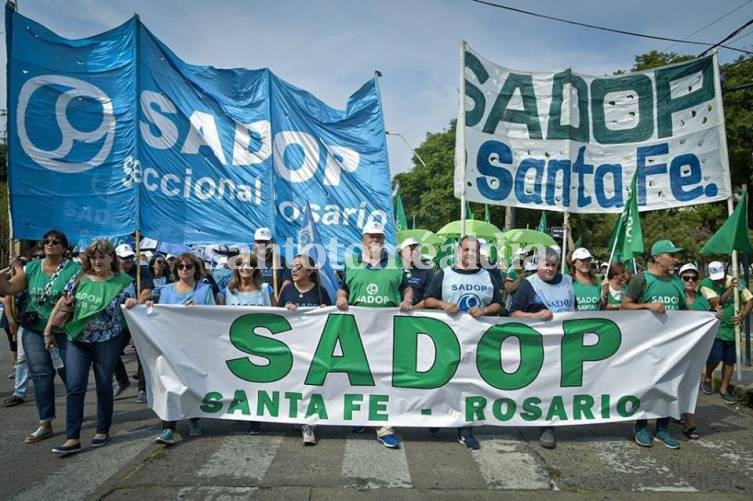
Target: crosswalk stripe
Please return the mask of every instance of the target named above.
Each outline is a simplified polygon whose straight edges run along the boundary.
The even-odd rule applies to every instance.
[[[177,499],[181,501],[198,501],[215,500],[230,501],[235,500],[244,501],[253,498],[258,489],[257,487],[238,487],[216,486],[199,486],[195,487],[189,487],[181,488],[178,492]]]
[[[245,478],[259,482],[263,479],[276,454],[283,439],[283,434],[271,434],[255,435],[257,436],[236,436],[223,439],[213,454],[198,470],[197,475],[201,477],[230,477],[236,479]],[[243,462],[237,459],[244,458]]]
[[[676,477],[668,467],[662,465],[644,449],[632,442],[625,440],[615,440],[609,437],[592,437],[589,442],[592,449],[605,467],[618,474],[623,481],[628,481],[628,477],[634,477],[636,482],[632,485],[625,485],[626,489],[638,491],[673,492],[697,492],[697,490],[683,479]],[[662,484],[645,484],[646,480],[651,480],[651,472],[661,472]]]
[[[148,447],[153,444],[153,437],[150,431],[147,436],[144,432],[137,434],[131,433],[115,435],[112,441],[100,451],[94,450],[87,450],[65,459],[65,464],[52,474],[46,477],[44,481],[21,493],[13,499],[20,501],[24,500],[55,499],[59,500],[72,499],[81,499],[93,493],[109,477],[118,472]],[[117,455],[111,452],[117,448]],[[50,443],[50,448],[55,445]]]
[[[388,487],[392,488],[397,487],[408,488],[412,487],[412,483],[406,455],[403,448],[405,444],[399,449],[389,449],[378,443],[371,432],[370,436],[346,439],[342,467],[342,476],[346,478],[346,486],[371,489]]]
[[[525,450],[525,442],[511,439],[502,435],[480,435],[481,443],[481,450],[472,451],[472,456],[488,486],[494,489],[517,489],[521,490],[536,489],[552,489],[552,482],[546,467],[540,459]]]

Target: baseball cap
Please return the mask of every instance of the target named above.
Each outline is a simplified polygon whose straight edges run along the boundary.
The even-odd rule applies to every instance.
[[[255,230],[254,235],[254,241],[271,241],[272,237],[271,230],[265,227],[262,227]]]
[[[669,240],[659,240],[652,245],[651,251],[651,255],[655,256],[661,254],[665,253],[672,254],[678,253],[684,251],[684,249],[677,247]]]
[[[719,280],[724,278],[726,274],[724,264],[718,261],[714,261],[708,264],[708,275],[711,280]]]
[[[572,259],[575,260],[581,260],[592,259],[593,257],[589,251],[585,248],[580,247],[574,250],[572,254]]]
[[[696,266],[692,263],[685,263],[680,269],[677,275],[681,275],[687,271],[692,271],[698,274],[698,270]]]
[[[420,245],[420,244],[415,238],[411,237],[410,237],[401,242],[398,249],[402,250],[407,247]]]
[[[130,257],[135,256],[135,253],[130,245],[126,243],[122,243],[115,248],[116,255],[121,258],[126,258]]]
[[[384,225],[378,222],[374,221],[369,221],[363,226],[362,233],[363,235],[370,234],[379,234],[384,235],[385,231],[384,230]]]
[[[607,268],[609,267],[609,263],[605,261],[600,264],[600,268]]]

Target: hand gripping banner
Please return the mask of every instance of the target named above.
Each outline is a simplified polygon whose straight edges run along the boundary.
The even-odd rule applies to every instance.
[[[648,311],[557,314],[552,322],[529,323],[509,318],[482,318],[425,311],[402,314],[396,309],[351,308],[346,314],[329,307],[290,312],[281,308],[241,308],[157,305],[150,311],[143,307],[124,312],[145,371],[149,405],[162,420],[175,420],[192,417],[338,425],[453,427],[472,425],[523,426],[590,424],[672,416],[694,411],[700,377],[719,322],[708,312],[670,312],[661,316]]]

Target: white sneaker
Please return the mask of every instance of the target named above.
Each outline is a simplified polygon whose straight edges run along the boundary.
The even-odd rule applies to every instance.
[[[303,444],[306,446],[311,446],[316,445],[315,431],[315,427],[310,425],[302,425],[302,432]]]

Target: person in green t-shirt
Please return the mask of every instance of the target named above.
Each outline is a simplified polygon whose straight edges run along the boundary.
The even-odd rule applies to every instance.
[[[51,352],[46,349],[42,333],[52,312],[54,306],[62,295],[65,285],[80,272],[80,265],[65,257],[68,246],[68,238],[59,230],[50,230],[43,237],[44,259],[31,261],[24,267],[17,259],[13,264],[15,274],[9,281],[0,273],[0,294],[15,294],[28,291],[28,301],[24,312],[20,312],[19,319],[23,331],[22,340],[24,350],[32,378],[39,421],[39,427],[24,439],[28,445],[53,436],[52,423],[55,417],[55,394],[54,377],[56,372]],[[53,334],[54,342],[61,360],[65,360],[67,341],[65,334],[61,329],[54,329]],[[56,370],[65,383],[65,367]]]
[[[577,311],[597,311],[603,309],[606,303],[602,298],[601,289],[601,284],[594,275],[591,270],[591,265],[593,257],[587,248],[576,248],[572,253],[572,264],[571,273],[573,285],[573,290],[575,298]]]
[[[397,265],[395,258],[387,255],[384,249],[384,225],[370,220],[362,228],[361,257],[353,256],[345,260],[345,271],[340,288],[337,292],[336,306],[341,311],[347,311],[350,305],[372,307],[398,307],[403,312],[412,310],[413,292],[400,266]],[[382,427],[377,430],[377,440],[386,447],[395,449],[400,447],[400,442],[391,427]],[[352,428],[358,434],[365,430],[362,426]]]
[[[707,360],[704,380],[702,384],[702,390],[705,394],[712,395],[712,375],[717,366],[722,362],[722,379],[719,390],[720,397],[731,404],[736,401],[729,392],[729,386],[736,362],[735,327],[741,323],[753,308],[753,295],[747,287],[740,288],[737,279],[727,275],[724,265],[718,261],[714,261],[708,264],[708,277],[700,282],[700,294],[707,299],[712,309],[716,310],[721,316],[721,322],[710,353]],[[742,300],[742,307],[740,312],[735,316],[733,291],[739,287]]]
[[[699,311],[710,311],[710,303],[698,292],[699,274],[697,267],[692,263],[686,263],[679,270],[678,275],[683,283],[686,296],[686,302],[688,310]],[[697,422],[693,413],[685,413],[684,418],[684,425],[683,432],[684,436],[690,440],[696,440],[700,438],[697,428]]]
[[[605,267],[606,280],[602,283],[602,302],[605,304],[604,309],[609,310],[619,310],[621,306],[627,277],[627,272],[624,264],[620,262],[614,262],[612,263],[602,263],[608,265],[608,271]]]
[[[634,310],[647,309],[659,314],[665,314],[667,310],[687,310],[684,288],[679,279],[672,274],[678,262],[677,254],[685,250],[675,246],[670,240],[659,240],[652,247],[647,270],[638,273],[630,282],[623,298],[622,309],[627,310]],[[668,433],[669,417],[664,417],[656,420],[656,431],[653,437],[648,427],[648,420],[642,419],[637,421],[634,428],[635,442],[644,447],[651,447],[654,437],[670,449],[679,449],[679,442]]]

